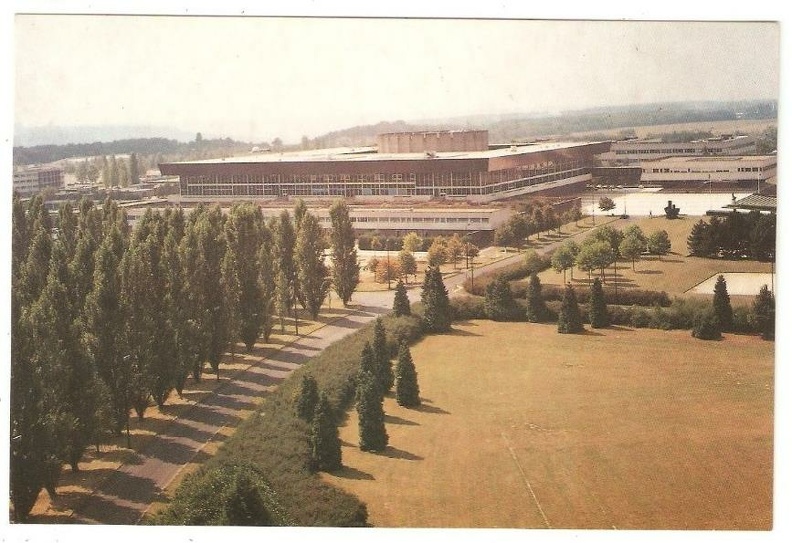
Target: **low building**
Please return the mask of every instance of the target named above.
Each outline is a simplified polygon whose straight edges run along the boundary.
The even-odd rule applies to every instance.
[[[32,196],[46,189],[51,188],[58,191],[64,187],[63,172],[62,168],[52,167],[34,166],[19,169],[14,171],[13,176],[13,190],[22,197],[27,197]]]
[[[674,157],[642,162],[641,184],[690,189],[718,189],[749,188],[760,192],[760,185],[776,177],[777,158],[773,155],[757,155],[753,156],[695,157]]]
[[[660,139],[636,139],[617,141],[613,142],[608,152],[600,154],[598,158],[603,164],[612,163],[623,165],[641,163],[648,160],[654,160],[674,156],[692,157],[707,156],[730,156],[749,155],[757,152],[756,140],[753,136],[739,135],[737,136],[721,136],[687,142],[664,142]]]
[[[288,153],[266,153],[221,159],[160,164],[162,175],[179,175],[181,196],[184,201],[219,201],[231,199],[274,199],[286,197],[315,198],[340,197],[359,202],[406,200],[413,202],[440,198],[485,202],[527,194],[556,195],[580,193],[590,181],[594,155],[608,150],[609,142],[548,142],[492,148],[487,145],[486,131],[461,131],[391,134],[382,134],[379,139],[381,147],[326,149]]]

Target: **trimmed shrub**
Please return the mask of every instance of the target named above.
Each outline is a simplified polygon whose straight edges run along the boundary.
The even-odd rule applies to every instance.
[[[578,333],[583,331],[583,326],[579,308],[576,298],[574,289],[569,285],[565,290],[564,299],[563,297],[561,308],[558,319],[558,332],[563,334],[570,333]]]
[[[312,375],[303,375],[302,378],[300,388],[295,397],[295,406],[297,414],[300,418],[306,421],[311,421],[314,415],[315,410],[319,400],[319,391],[316,381]]]
[[[487,318],[485,312],[483,299],[479,297],[455,297],[450,300],[452,316],[453,320],[457,321],[462,320],[479,319],[483,319]]]

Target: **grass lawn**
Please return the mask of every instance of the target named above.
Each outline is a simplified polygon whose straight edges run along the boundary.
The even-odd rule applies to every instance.
[[[370,522],[376,526],[764,530],[772,528],[773,372],[773,344],[752,336],[727,335],[721,342],[705,342],[691,338],[689,332],[613,328],[579,335],[558,335],[553,325],[475,321],[457,324],[452,334],[428,337],[412,348],[424,405],[415,411],[397,406],[392,396],[384,400],[390,447],[381,454],[361,453],[357,447],[357,418],[353,409],[342,431],[344,470],[322,476],[360,497],[368,506]]]
[[[658,217],[653,218],[644,217],[637,219],[622,219],[612,220],[608,224],[620,230],[631,224],[638,224],[646,235],[662,229],[667,231],[672,244],[671,254],[659,258],[654,256],[645,256],[635,262],[635,271],[630,261],[620,261],[616,266],[616,280],[618,288],[636,288],[652,290],[665,291],[672,295],[681,295],[698,284],[715,274],[729,272],[757,272],[770,273],[772,264],[752,261],[735,261],[688,257],[687,238],[693,225],[702,217],[685,217],[675,220],[668,220]],[[564,276],[551,268],[538,275],[543,284],[562,285]],[[575,268],[573,283],[580,285],[589,285],[588,274]],[[605,270],[605,286],[612,288],[614,276],[613,265]],[[579,243],[586,238],[587,233],[573,238]],[[580,224],[590,224],[590,219],[583,219]],[[599,275],[592,273],[592,278]],[[569,281],[569,270],[566,275]],[[597,226],[601,225],[598,218]]]

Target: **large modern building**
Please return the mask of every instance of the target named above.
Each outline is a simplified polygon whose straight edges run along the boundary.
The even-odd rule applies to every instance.
[[[196,200],[253,199],[264,200],[285,197],[342,197],[359,201],[405,200],[416,201],[442,198],[484,202],[526,194],[561,195],[579,192],[590,182],[594,156],[608,150],[610,143],[548,142],[510,146],[489,146],[486,131],[441,131],[385,134],[378,137],[379,148],[370,147],[326,149],[289,153],[261,153],[250,156],[221,159],[160,164],[162,175],[179,175],[182,200]]]
[[[745,135],[732,136],[730,135],[679,143],[664,142],[659,139],[638,139],[618,141],[613,142],[609,151],[597,157],[604,163],[634,164],[648,160],[654,160],[674,156],[694,157],[699,156],[715,156],[748,155],[757,152],[756,140],[754,137]]]
[[[48,188],[52,188],[56,190],[63,188],[63,172],[62,168],[34,166],[15,170],[13,174],[13,190],[18,193],[21,197],[26,197],[34,195]]]
[[[723,188],[750,188],[758,191],[759,185],[775,178],[776,174],[777,156],[754,155],[752,156],[690,157],[673,157],[641,162],[641,184],[681,187],[692,189]]]

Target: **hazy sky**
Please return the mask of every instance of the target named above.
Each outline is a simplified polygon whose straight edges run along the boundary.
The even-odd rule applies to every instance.
[[[774,23],[703,23],[476,20],[253,18],[40,15],[15,16],[15,122],[26,126],[122,124],[160,125],[251,141],[268,141],[278,136],[288,142],[330,130],[385,120],[406,120],[481,113],[551,112],[595,106],[666,101],[778,98],[779,30]]]

